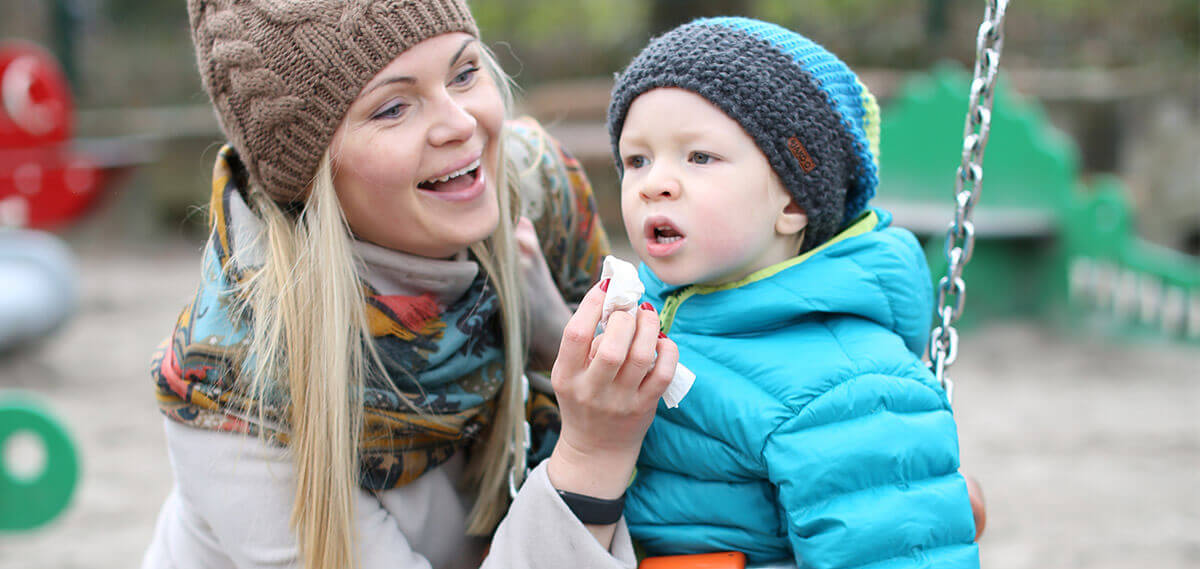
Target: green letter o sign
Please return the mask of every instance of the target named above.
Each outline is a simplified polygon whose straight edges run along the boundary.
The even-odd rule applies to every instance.
[[[69,503],[78,479],[79,469],[75,447],[65,429],[43,407],[24,397],[0,394],[0,531],[29,530],[45,524],[62,512]],[[19,442],[32,442],[34,452],[44,459],[31,470],[9,462],[13,457],[12,447]]]

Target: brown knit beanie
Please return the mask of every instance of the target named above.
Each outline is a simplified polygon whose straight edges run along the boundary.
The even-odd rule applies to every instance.
[[[321,159],[349,107],[365,84],[397,56],[420,41],[448,32],[464,32],[478,36],[476,25],[464,0],[186,0],[202,83],[213,103],[223,131],[244,162],[254,184],[280,203],[303,200]]]

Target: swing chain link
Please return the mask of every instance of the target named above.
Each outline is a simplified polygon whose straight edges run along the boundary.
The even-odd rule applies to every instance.
[[[953,324],[962,316],[966,298],[966,287],[963,274],[966,265],[972,257],[975,244],[975,227],[971,219],[982,189],[983,173],[983,156],[990,132],[992,104],[1003,42],[1003,24],[1009,0],[987,0],[985,15],[977,34],[976,60],[964,130],[961,162],[955,178],[955,215],[947,230],[945,249],[947,272],[939,281],[937,289],[939,323],[931,332],[929,348],[930,365],[937,379],[944,389],[949,400],[953,401],[953,383],[947,374],[947,369],[956,361],[958,350],[958,334]]]

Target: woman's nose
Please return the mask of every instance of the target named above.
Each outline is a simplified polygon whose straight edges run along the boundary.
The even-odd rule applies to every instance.
[[[470,108],[447,93],[441,99],[434,109],[435,117],[429,133],[429,139],[432,146],[437,146],[469,140],[476,128],[477,121]]]

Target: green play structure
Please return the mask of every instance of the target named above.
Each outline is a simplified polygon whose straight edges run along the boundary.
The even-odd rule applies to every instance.
[[[1002,78],[995,92],[982,195],[974,214],[976,240],[973,257],[964,277],[971,284],[962,324],[968,327],[986,320],[1015,317],[1047,319],[1072,329],[1098,329],[1112,334],[1162,337],[1200,345],[1200,260],[1141,240],[1135,234],[1127,194],[1119,180],[1111,177],[1081,180],[1075,144],[1051,125],[1039,106],[1018,96]],[[958,68],[941,67],[909,79],[883,113],[881,152],[881,184],[875,204],[894,212],[897,224],[913,230],[923,240],[933,275],[943,275],[947,264],[944,249],[947,224],[954,216],[953,180],[962,150],[963,115],[967,107],[971,76]]]
[[[71,438],[60,422],[42,405],[33,398],[18,392],[0,391],[0,482],[0,533],[34,529],[51,521],[68,506],[78,481],[79,469],[76,448]],[[13,448],[23,442],[38,459],[22,461]]]

